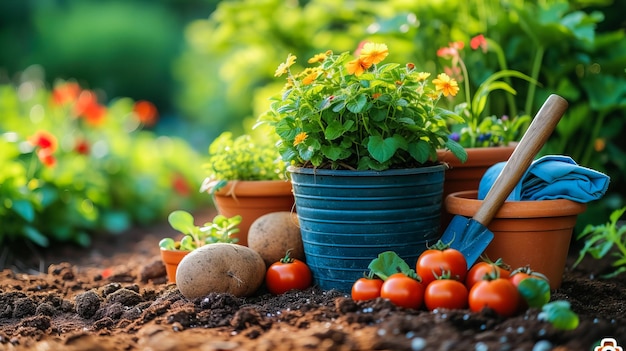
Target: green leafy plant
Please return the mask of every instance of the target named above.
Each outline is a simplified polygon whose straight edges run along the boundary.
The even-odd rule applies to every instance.
[[[587,254],[596,259],[601,259],[610,254],[616,257],[615,261],[611,265],[616,269],[608,274],[602,276],[606,278],[612,278],[626,271],[626,225],[620,225],[618,221],[626,211],[626,206],[612,212],[607,223],[599,225],[588,224],[581,233],[577,236],[577,240],[585,240],[583,248],[581,248],[578,258],[574,264],[574,267],[578,265]]]
[[[17,244],[25,239],[43,247],[53,242],[71,242],[88,247],[95,232],[122,233],[131,226],[153,223],[174,208],[193,208],[200,203],[200,195],[190,190],[200,185],[201,173],[187,164],[201,161],[196,152],[183,140],[172,137],[158,136],[151,130],[158,117],[155,106],[146,101],[137,101],[127,98],[119,98],[107,103],[94,90],[86,89],[72,81],[57,81],[50,90],[37,74],[38,70],[31,67],[20,79],[20,85],[4,84],[0,85],[0,190],[0,244]]]
[[[298,73],[291,72],[297,58],[290,54],[276,71],[276,76],[287,75],[287,81],[281,93],[273,97],[270,109],[258,119],[262,122],[268,122],[275,130],[280,139],[278,146],[282,159],[296,165],[337,169],[384,170],[389,168],[412,167],[426,164],[436,159],[436,149],[448,148],[462,160],[466,159],[465,149],[448,137],[447,118],[460,118],[450,111],[436,106],[441,96],[452,96],[458,92],[458,83],[443,72],[430,82],[430,73],[417,71],[413,63],[381,63],[389,53],[386,44],[366,42],[359,49],[355,58],[348,52],[334,54],[331,50],[316,55],[308,61],[317,64]]]
[[[271,138],[262,139],[249,134],[244,134],[235,138],[231,132],[224,132],[212,142],[209,148],[209,157],[204,167],[208,175],[201,188],[203,192],[208,190],[211,194],[224,186],[228,181],[241,180],[245,181],[264,180],[286,180],[286,175],[285,171],[286,165],[281,159],[273,143]]]
[[[229,218],[222,215],[216,215],[211,222],[207,222],[200,226],[194,225],[194,218],[190,213],[183,210],[175,210],[168,217],[168,221],[174,229],[185,235],[179,242],[171,238],[164,238],[159,243],[159,247],[166,250],[171,250],[192,251],[202,246],[214,243],[236,243],[237,239],[231,236],[239,232],[238,226],[241,221],[241,216],[236,216]]]
[[[460,124],[455,120],[451,120],[453,133],[451,137],[465,147],[484,147],[505,145],[520,138],[531,117],[527,114],[518,116],[518,110],[515,101],[511,96],[516,94],[516,90],[512,87],[510,78],[520,78],[526,80],[532,84],[537,84],[536,79],[517,71],[508,69],[502,48],[493,40],[485,37],[481,34],[471,38],[470,45],[473,50],[482,49],[483,53],[491,51],[496,53],[501,70],[490,75],[480,83],[472,96],[470,89],[470,76],[462,55],[465,44],[461,41],[450,43],[448,47],[441,48],[437,51],[437,55],[445,59],[451,59],[451,67],[447,67],[451,74],[464,84],[465,101],[455,106],[455,112],[462,116],[464,120]],[[485,109],[488,105],[488,98],[493,91],[501,90],[507,93],[506,97],[509,107],[510,115],[498,116],[492,115],[484,116]],[[532,95],[527,98],[532,100]]]

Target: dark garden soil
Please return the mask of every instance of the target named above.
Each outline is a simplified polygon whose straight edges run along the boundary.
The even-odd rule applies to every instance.
[[[560,289],[553,293],[553,299],[567,299],[580,317],[580,326],[574,331],[560,331],[538,319],[539,310],[531,310],[511,318],[500,318],[487,311],[472,313],[468,310],[445,310],[434,312],[400,309],[381,299],[355,303],[347,295],[334,291],[322,291],[315,288],[274,297],[262,289],[256,296],[243,299],[224,294],[214,294],[194,300],[186,300],[173,284],[167,284],[157,245],[160,238],[175,235],[166,225],[129,232],[123,235],[98,239],[90,250],[64,247],[37,254],[30,248],[4,250],[2,263],[13,268],[0,271],[0,350],[273,350],[593,350],[593,345],[605,337],[614,337],[622,346],[626,346],[626,277],[608,280],[595,278],[607,270],[609,264],[589,259],[575,269],[571,269],[572,255]],[[26,272],[26,268],[44,266],[44,273]]]

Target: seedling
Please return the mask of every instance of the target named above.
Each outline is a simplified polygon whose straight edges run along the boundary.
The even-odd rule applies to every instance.
[[[577,237],[578,240],[584,239],[585,243],[574,266],[577,266],[587,254],[596,259],[601,259],[607,255],[613,255],[615,258],[612,264],[614,271],[602,276],[604,278],[612,278],[626,271],[626,225],[621,224],[619,220],[626,211],[626,206],[612,212],[607,223],[600,225],[587,225],[583,231]]]
[[[160,248],[170,250],[192,251],[204,245],[215,243],[235,243],[239,240],[232,236],[240,231],[238,226],[242,219],[239,215],[229,218],[222,215],[216,215],[212,222],[208,222],[201,226],[194,225],[194,217],[188,212],[181,210],[175,210],[168,217],[168,221],[173,228],[185,235],[179,242],[171,238],[164,238],[159,243]]]

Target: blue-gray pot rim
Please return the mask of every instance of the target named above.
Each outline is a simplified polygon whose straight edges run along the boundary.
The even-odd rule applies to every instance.
[[[337,170],[317,168],[293,166],[288,166],[287,171],[291,173],[296,173],[314,175],[335,175],[358,176],[381,176],[385,175],[389,176],[394,175],[408,175],[437,172],[437,171],[445,171],[445,165],[440,163],[432,165],[413,168],[389,169],[381,171],[369,170],[361,171],[363,170]]]

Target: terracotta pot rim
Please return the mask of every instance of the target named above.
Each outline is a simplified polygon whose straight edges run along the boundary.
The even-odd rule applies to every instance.
[[[557,199],[553,200],[527,201],[506,201],[495,215],[495,218],[529,218],[552,217],[571,216],[583,213],[586,209],[586,204],[564,199]],[[445,206],[447,211],[452,214],[461,215],[469,217],[473,216],[482,203],[482,200],[477,200],[477,190],[455,192],[448,195],[445,200]]]
[[[472,164],[474,166],[489,166],[497,162],[493,160],[508,159],[517,145],[517,142],[512,142],[507,146],[488,147],[468,148],[464,148],[468,155],[468,159]],[[445,163],[458,167],[464,165],[450,150],[438,150],[437,152],[438,160]]]
[[[247,181],[241,181],[230,181],[221,189],[215,192],[216,195],[221,196],[251,196],[255,197],[262,196],[283,196],[292,194],[292,183],[288,180],[269,180]]]

